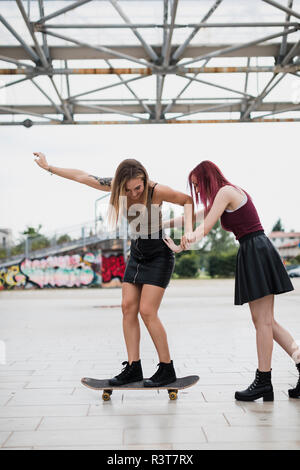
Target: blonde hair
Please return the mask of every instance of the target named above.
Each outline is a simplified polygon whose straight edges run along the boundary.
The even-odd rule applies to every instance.
[[[143,197],[141,203],[146,207],[149,187],[149,177],[147,172],[143,165],[138,161],[134,159],[125,159],[118,166],[113,179],[112,184],[109,208],[108,213],[108,223],[111,228],[115,229],[122,215],[127,216],[127,208],[124,203],[126,195],[126,185],[129,180],[137,178],[141,178],[144,183],[144,188]]]

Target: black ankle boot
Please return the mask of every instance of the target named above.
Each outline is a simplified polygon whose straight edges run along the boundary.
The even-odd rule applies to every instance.
[[[253,401],[261,398],[265,401],[274,401],[274,397],[273,388],[271,381],[271,372],[262,372],[257,369],[256,373],[256,377],[254,381],[247,389],[243,391],[239,391],[235,393],[235,399],[241,401]]]
[[[158,364],[159,367],[157,371],[150,379],[144,380],[144,386],[147,387],[158,387],[170,384],[175,381],[176,381],[176,375],[173,364],[173,360],[169,363],[162,363],[162,362]]]
[[[128,361],[123,362],[122,365],[125,366],[120,374],[109,380],[109,385],[114,386],[119,386],[124,385],[129,383],[138,382],[143,380],[143,374],[142,369],[141,362],[140,360],[138,361],[133,361],[130,365]]]
[[[289,396],[291,398],[296,398],[300,399],[300,363],[298,364],[296,364],[297,370],[298,368],[299,375],[299,379],[297,384],[295,388],[293,389],[288,390]]]

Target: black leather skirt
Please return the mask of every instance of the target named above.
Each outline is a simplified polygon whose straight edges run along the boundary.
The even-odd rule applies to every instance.
[[[269,239],[262,230],[248,234],[239,240],[240,244],[236,265],[235,292],[235,305],[241,305],[268,295],[285,293],[294,290],[292,284],[278,252]]]
[[[131,240],[130,255],[126,267],[123,282],[126,282],[136,284],[148,284],[166,288],[168,285],[174,269],[175,263],[175,254],[164,242],[162,238],[156,239],[148,239],[138,238],[134,240]]]

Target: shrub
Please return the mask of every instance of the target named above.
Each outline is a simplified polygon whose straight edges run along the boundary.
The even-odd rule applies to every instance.
[[[175,273],[179,275],[181,277],[188,278],[192,278],[196,276],[198,271],[198,265],[196,256],[193,254],[184,254],[177,260],[176,261]]]
[[[235,272],[236,260],[237,250],[233,250],[229,252],[217,253],[213,253],[209,255],[208,260],[208,272],[211,277],[230,277],[234,276]]]

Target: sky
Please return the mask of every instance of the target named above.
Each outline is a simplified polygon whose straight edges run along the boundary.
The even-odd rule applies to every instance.
[[[276,221],[280,217],[286,230],[300,231],[299,152],[299,123],[245,123],[239,124],[130,125],[80,126],[38,126],[27,129],[21,126],[0,126],[0,228],[12,228],[15,240],[26,227],[42,225],[42,233],[47,233],[94,219],[94,201],[105,193],[81,184],[53,175],[41,169],[34,161],[33,152],[38,151],[45,153],[49,163],[54,166],[79,169],[98,176],[112,176],[118,164],[125,158],[136,158],[144,164],[151,179],[183,192],[188,192],[187,179],[189,171],[203,160],[208,159],[216,163],[231,182],[247,190],[253,198],[265,230],[269,232]]]

